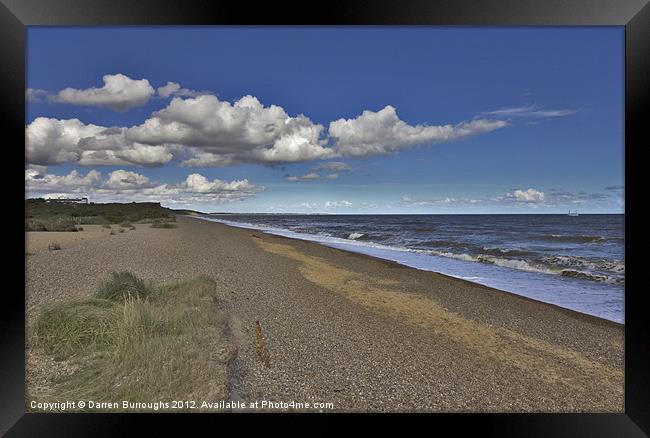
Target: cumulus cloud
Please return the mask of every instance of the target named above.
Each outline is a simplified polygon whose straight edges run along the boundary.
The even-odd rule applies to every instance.
[[[506,193],[505,198],[519,202],[539,202],[544,201],[545,197],[544,192],[537,190],[533,188],[528,188],[530,189],[524,190],[518,189],[511,192]]]
[[[42,102],[47,98],[48,94],[47,90],[41,89],[32,88],[28,88],[26,91],[25,97],[28,102],[33,103]]]
[[[122,201],[152,201],[152,202],[193,204],[231,202],[247,199],[264,190],[264,188],[253,185],[247,179],[228,181],[216,179],[211,180],[198,173],[188,175],[185,180],[175,183],[163,183],[152,181],[144,175],[121,169],[109,173],[107,178],[103,180],[100,172],[92,170],[84,175],[74,170],[66,175],[43,174],[33,168],[26,168],[25,175],[27,192],[32,197],[65,197],[86,196],[97,202]]]
[[[475,135],[489,132],[507,126],[506,121],[478,119],[453,125],[441,125],[437,126],[423,125],[410,125],[398,118],[395,108],[389,105],[377,112],[365,111],[355,119],[341,119],[331,122],[329,126],[329,134],[335,141],[337,154],[345,156],[364,156],[368,155],[392,153],[408,147],[460,140]]]
[[[92,124],[85,124],[77,119],[62,120],[42,117],[38,117],[27,126],[25,134],[26,142],[26,158],[29,163],[39,165],[47,165],[65,163],[75,163],[88,166],[107,165],[138,165],[149,166],[166,164],[173,159],[173,152],[179,152],[179,148],[173,145],[160,145],[154,146],[133,142],[127,139],[123,128],[109,128]]]
[[[159,97],[163,98],[167,98],[172,96],[185,97],[194,97],[202,95],[213,94],[207,91],[196,91],[181,87],[180,84],[173,82],[167,82],[167,84],[163,86],[157,88],[157,92]]]
[[[163,98],[166,98],[179,91],[181,88],[180,84],[172,82],[166,82],[168,83],[164,86],[158,87],[157,90],[159,96]]]
[[[152,145],[167,144],[179,144],[188,147],[193,156],[181,164],[185,166],[224,166],[241,163],[274,163],[302,161],[327,157],[333,152],[325,147],[325,140],[320,139],[323,129],[322,125],[312,123],[308,118],[302,115],[291,117],[280,107],[275,105],[264,107],[256,97],[245,96],[234,103],[219,100],[215,95],[204,95],[189,99],[174,98],[166,108],[156,112],[142,124],[127,130],[127,137],[133,141]]]
[[[30,163],[42,165],[73,163],[89,166],[112,165],[130,165],[153,166],[166,164],[176,159],[184,167],[220,167],[248,163],[271,165],[342,157],[392,153],[409,147],[458,140],[504,127],[508,123],[498,120],[478,119],[453,125],[411,125],[399,119],[394,107],[388,106],[378,112],[368,111],[353,119],[341,119],[331,122],[328,129],[301,114],[290,116],[282,107],[275,105],[264,106],[255,96],[246,95],[233,103],[218,99],[214,94],[204,94],[182,88],[179,83],[169,82],[156,90],[159,97],[172,99],[167,106],[155,112],[141,124],[129,127],[110,127],[86,124],[77,119],[62,120],[40,117],[26,126],[27,156]],[[123,110],[146,103],[155,92],[146,79],[136,80],[119,74],[104,76],[105,87],[82,90],[67,88],[51,98],[58,101],[77,104],[104,106],[117,110]],[[341,172],[352,170],[348,164],[340,161],[329,161],[311,170],[326,172],[332,180]]]
[[[60,91],[55,95],[51,96],[51,100],[56,102],[77,105],[104,107],[117,111],[123,112],[131,108],[141,106],[147,103],[154,93],[154,90],[147,79],[134,80],[127,76],[122,74],[108,75],[103,76],[104,86],[99,88],[95,87],[84,89],[66,88]]]
[[[99,186],[101,179],[101,173],[95,170],[92,170],[83,175],[74,170],[66,175],[60,176],[49,174],[44,174],[33,168],[28,168],[25,172],[25,181],[28,191],[33,190],[49,192],[56,192],[63,191],[78,192],[84,190],[89,190]]]
[[[38,117],[26,127],[26,155],[29,163],[44,165],[78,161],[81,155],[79,143],[82,138],[91,138],[105,130],[105,127],[90,124],[86,125],[77,119],[61,120],[42,117]]]
[[[110,173],[108,178],[103,187],[120,191],[121,190],[129,190],[141,188],[150,187],[151,183],[148,177],[134,172],[123,170],[117,170]]]

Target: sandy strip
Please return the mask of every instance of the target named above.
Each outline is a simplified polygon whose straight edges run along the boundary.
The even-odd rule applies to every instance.
[[[52,232],[36,231],[26,232],[26,254],[29,255],[48,251],[51,244],[56,243],[62,248],[68,248],[79,244],[85,241],[110,236],[111,228],[106,228],[101,225],[81,225],[79,231],[75,232]],[[120,229],[125,229],[117,225],[113,225],[112,228],[116,234]],[[149,225],[140,225],[144,227]]]
[[[231,314],[231,333],[239,351],[231,372],[233,398],[253,400],[332,402],[337,411],[469,411],[526,412],[577,411],[602,412],[623,410],[623,326],[603,320],[457,279],[315,244],[188,218],[179,217],[177,230],[141,228],[108,238],[89,240],[60,251],[43,252],[27,257],[29,314],[43,306],[69,297],[89,294],[110,271],[128,269],[147,279],[161,282],[202,275],[214,277],[220,288],[219,305]],[[260,335],[263,339],[264,355],[259,353]]]

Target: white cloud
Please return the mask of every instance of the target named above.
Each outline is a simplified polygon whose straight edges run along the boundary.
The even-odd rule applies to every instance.
[[[197,173],[188,175],[185,181],[183,187],[194,193],[214,193],[222,191],[230,191],[249,190],[252,188],[247,179],[234,181],[227,183],[217,179],[210,181],[202,175]]]
[[[147,103],[154,93],[154,90],[147,79],[134,80],[127,76],[122,74],[108,75],[103,76],[104,87],[99,88],[93,87],[86,89],[67,88],[62,90],[50,99],[56,102],[77,105],[106,107],[116,111],[125,111],[131,108],[143,105]]]
[[[30,163],[43,165],[78,161],[81,155],[81,151],[78,144],[81,139],[90,138],[101,133],[107,128],[91,124],[86,125],[77,119],[59,120],[50,118],[38,117],[26,127],[26,156]]]
[[[540,206],[551,207],[574,204],[598,203],[610,201],[612,195],[605,193],[587,193],[583,191],[575,193],[551,189],[548,193],[532,188],[525,189],[527,190],[519,189],[513,190],[502,195],[496,196],[487,196],[471,198],[451,196],[434,198],[420,199],[416,199],[406,194],[401,197],[400,206],[413,207],[436,206],[479,205],[517,205],[535,208]]]
[[[257,98],[247,95],[232,103],[218,99],[214,94],[204,94],[183,88],[177,83],[169,82],[156,91],[160,98],[172,98],[166,107],[154,113],[140,125],[129,127],[108,127],[82,123],[79,119],[62,120],[40,117],[26,126],[27,157],[30,163],[42,165],[73,163],[88,166],[113,165],[130,165],[153,166],[166,164],[177,158],[184,167],[222,167],[246,163],[273,164],[297,162],[348,156],[362,156],[395,152],[408,147],[458,140],[474,135],[489,132],[507,125],[505,121],[478,119],[453,125],[432,126],[426,125],[410,125],[398,118],[395,108],[388,106],[377,112],[365,111],[355,119],[331,121],[328,129],[303,115],[290,116],[282,107],[275,105],[264,106]],[[105,87],[82,90],[67,88],[50,99],[74,104],[105,106],[119,111],[146,103],[155,92],[146,79],[136,80],[119,74],[104,76]],[[348,164],[340,161],[329,161],[311,169],[326,172],[332,180],[341,172],[352,170]],[[38,91],[30,91],[31,95],[38,95]]]
[[[151,146],[130,141],[125,137],[123,128],[111,128],[90,124],[85,124],[77,119],[60,120],[51,118],[38,117],[33,122],[26,126],[26,158],[30,164],[45,165],[64,163],[75,163],[88,166],[107,165],[140,165],[149,166],[165,164],[172,160],[174,153],[181,152],[177,146],[169,145],[163,145]]]
[[[265,189],[250,183],[247,179],[228,181],[216,179],[211,180],[198,173],[188,175],[185,180],[175,183],[161,183],[152,181],[146,176],[133,172],[120,169],[109,173],[107,178],[103,180],[100,172],[93,170],[83,175],[74,170],[63,176],[39,173],[37,169],[29,168],[25,171],[26,190],[31,197],[66,197],[86,196],[95,202],[103,202],[146,201],[168,203],[182,203],[186,205],[240,201],[254,196]]]
[[[318,179],[321,177],[316,173],[312,172],[301,176],[291,176],[286,178],[290,181],[305,181]]]
[[[81,174],[75,170],[66,175],[60,176],[49,174],[43,174],[34,169],[27,168],[25,172],[25,182],[28,190],[37,190],[50,192],[59,191],[64,191],[77,192],[83,190],[89,190],[94,187],[98,187],[101,179],[101,173],[95,170],[91,170],[84,175]]]
[[[333,152],[324,146],[325,141],[320,139],[324,126],[312,123],[306,116],[290,117],[281,107],[274,105],[265,108],[255,97],[245,96],[233,104],[226,101],[220,101],[215,95],[204,95],[186,99],[174,98],[166,108],[156,112],[141,125],[128,129],[127,136],[130,140],[153,145],[167,143],[180,144],[189,147],[194,156],[183,162],[185,166],[209,165],[218,166],[250,162],[272,163],[302,161],[327,157]]]
[[[181,89],[181,87],[178,83],[170,82],[166,82],[168,83],[164,86],[158,87],[157,90],[159,96],[163,98],[166,98],[177,92]]]
[[[348,156],[362,156],[395,152],[408,147],[459,140],[470,136],[493,131],[507,125],[505,121],[479,119],[454,125],[442,125],[438,126],[422,125],[411,126],[398,118],[395,107],[387,106],[381,110],[376,112],[366,110],[361,115],[354,119],[341,119],[331,122],[329,126],[329,134],[336,142],[336,150],[339,155]]]
[[[157,90],[158,96],[162,98],[167,98],[172,96],[185,97],[196,97],[201,95],[212,94],[212,93],[205,91],[196,91],[181,87],[180,84],[173,82],[168,82],[165,86],[158,87]]]
[[[147,187],[151,186],[149,178],[143,175],[134,172],[123,170],[117,170],[110,173],[108,180],[104,183],[103,187],[119,191],[122,190],[129,190]]]
[[[524,190],[518,189],[508,193],[506,193],[505,198],[519,202],[524,202],[531,203],[544,201],[545,197],[544,192],[537,190],[533,188],[528,188],[530,189]]]
[[[517,107],[503,108],[496,110],[483,113],[484,114],[494,116],[537,118],[549,118],[562,117],[574,114],[578,112],[578,110],[561,109],[542,109],[535,105],[526,105]]]
[[[477,204],[485,201],[485,199],[480,199],[461,197],[446,197],[426,199],[415,199],[406,194],[402,196],[400,205],[408,207],[415,207],[438,206],[467,205]]]
[[[48,94],[47,90],[42,89],[28,88],[25,95],[27,101],[31,103],[34,103],[41,102],[46,98]]]
[[[341,208],[341,207],[345,208],[352,207],[352,203],[346,200],[341,200],[339,201],[329,201],[325,202],[324,207],[327,208]]]

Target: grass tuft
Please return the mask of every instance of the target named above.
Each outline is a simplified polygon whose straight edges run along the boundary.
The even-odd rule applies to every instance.
[[[46,352],[54,356],[55,360],[65,360],[75,354],[83,354],[87,349],[103,350],[114,341],[114,333],[116,326],[117,309],[110,300],[92,298],[57,305],[47,309],[40,315],[34,327],[34,333],[38,340],[37,345],[42,346]]]
[[[153,222],[150,226],[150,228],[162,228],[166,229],[177,228],[177,225],[172,223],[167,222],[155,221],[157,222]]]
[[[76,224],[73,218],[67,217],[45,217],[41,218],[29,218],[26,222],[26,231],[59,231],[76,232],[77,230]]]
[[[142,281],[129,272],[115,274],[98,290],[94,298],[67,302],[44,310],[30,328],[29,347],[43,351],[58,360],[65,360],[71,370],[68,374],[51,381],[46,386],[28,387],[32,398],[41,401],[51,401],[67,399],[87,399],[101,401],[127,400],[137,402],[179,399],[211,400],[227,397],[228,379],[228,364],[233,350],[225,334],[227,330],[226,317],[215,305],[216,283],[208,277],[202,277],[166,286],[152,287],[146,297],[132,295],[125,299],[106,299],[107,290],[118,291],[125,284],[144,285]],[[108,296],[121,297],[117,291]]]
[[[128,271],[122,272],[113,272],[111,278],[103,283],[97,291],[95,295],[99,298],[117,301],[131,299],[129,298],[143,299],[149,296],[151,291],[147,286],[144,281]]]

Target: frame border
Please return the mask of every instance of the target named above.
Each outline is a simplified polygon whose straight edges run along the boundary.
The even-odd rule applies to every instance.
[[[647,0],[469,0],[412,0],[398,3],[387,0],[338,0],[321,4],[320,8],[293,0],[284,1],[281,5],[270,3],[250,4],[239,2],[196,0],[142,0],[135,2],[112,0],[0,0],[0,103],[3,109],[0,118],[5,133],[11,132],[13,141],[4,144],[15,153],[6,171],[18,182],[24,169],[24,155],[17,146],[24,142],[26,26],[189,25],[423,25],[528,26],[610,25],[625,26],[625,205],[626,246],[625,347],[625,414],[434,414],[423,419],[435,419],[437,426],[450,426],[456,431],[473,431],[502,436],[650,436],[650,328],[643,304],[642,290],[631,294],[633,281],[641,280],[640,258],[630,257],[641,245],[630,238],[633,229],[641,229],[641,213],[633,200],[641,194],[632,180],[642,172],[637,150],[649,143],[646,124],[650,92],[650,7]],[[133,418],[155,418],[158,428],[169,430],[186,414],[170,416],[149,413],[136,416],[116,414],[80,414],[70,415],[25,413],[24,385],[25,297],[7,287],[2,326],[0,375],[2,379],[0,422],[0,433],[15,436],[65,435],[82,436],[88,435],[109,436],[130,427]],[[13,193],[10,204],[24,208],[24,188]],[[192,423],[214,427],[211,415],[192,416]],[[16,215],[8,221],[18,230],[22,230],[24,220]],[[16,252],[24,243],[23,234],[17,234]],[[310,414],[304,414],[311,422],[317,419]],[[423,418],[419,413],[408,418]],[[270,423],[283,416],[275,415]]]

